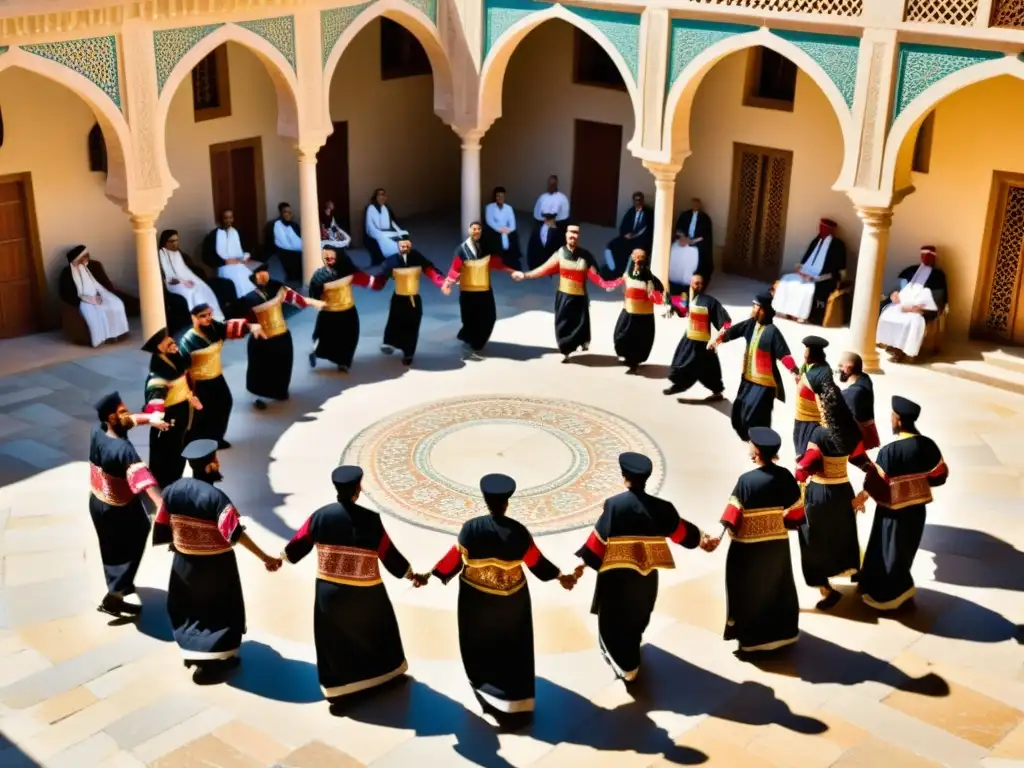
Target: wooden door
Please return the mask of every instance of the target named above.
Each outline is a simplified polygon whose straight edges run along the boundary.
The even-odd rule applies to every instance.
[[[779,277],[783,259],[789,188],[792,164],[792,152],[735,143],[731,200],[727,242],[725,250],[725,271],[771,283]]]
[[[221,212],[228,208],[233,209],[235,221],[234,226],[239,232],[246,247],[254,250],[261,243],[263,227],[266,221],[265,191],[262,158],[261,139],[257,137],[223,144],[210,145],[210,155],[214,210],[214,220],[219,221]]]
[[[572,220],[608,227],[615,227],[618,223],[618,205],[620,166],[622,153],[622,126],[576,119],[575,127],[573,173],[570,201]]]
[[[339,226],[351,235],[350,216],[348,147],[347,121],[333,122],[334,131],[327,139],[317,156],[317,184],[321,211],[327,200],[333,201],[335,208],[334,216]]]
[[[24,335],[40,330],[40,305],[26,181],[20,179],[0,181],[0,339]]]
[[[1024,175],[998,172],[994,178],[989,213],[989,228],[986,234],[983,267],[985,271],[983,289],[979,294],[982,298],[980,317],[975,313],[975,334],[1018,345],[1024,345]]]

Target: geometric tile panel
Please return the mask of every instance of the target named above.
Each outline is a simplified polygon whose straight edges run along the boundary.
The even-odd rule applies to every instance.
[[[293,70],[296,68],[294,17],[289,15],[273,18],[241,22],[237,25],[253,32],[266,40],[278,50],[291,65]]]
[[[325,66],[337,42],[348,27],[371,3],[367,2],[361,4],[345,6],[340,8],[321,11],[321,37],[322,65]]]
[[[107,36],[21,46],[23,50],[63,65],[87,78],[107,94],[120,110],[121,104],[117,42],[114,35]]]
[[[852,109],[856,84],[860,42],[859,38],[846,36],[819,34],[779,30],[774,33],[799,47],[820,65],[842,94],[848,106]]]
[[[191,49],[207,36],[220,28],[223,24],[218,23],[207,25],[169,29],[154,30],[153,34],[158,90],[158,94],[162,92],[167,80],[177,64]]]
[[[681,72],[704,51],[723,40],[733,36],[756,31],[757,27],[746,25],[698,21],[687,19],[672,19],[670,42],[669,75],[666,81],[666,92],[670,91]]]
[[[1002,53],[998,52],[904,43],[900,45],[895,103],[893,111],[893,122],[915,98],[935,83],[947,76],[976,64],[1003,57]]]
[[[483,59],[485,59],[499,38],[511,27],[527,16],[551,7],[553,3],[541,2],[534,0],[486,0],[485,5],[484,41]]]

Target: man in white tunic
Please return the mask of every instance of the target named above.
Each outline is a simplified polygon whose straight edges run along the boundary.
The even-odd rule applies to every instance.
[[[292,282],[301,281],[302,275],[302,243],[301,232],[298,225],[294,220],[293,212],[289,203],[282,202],[278,205],[279,217],[273,227],[274,245],[285,273],[286,281]]]
[[[901,362],[919,355],[926,330],[927,322],[936,318],[945,309],[947,300],[947,284],[944,272],[935,266],[936,250],[934,246],[927,245],[921,247],[919,264],[903,270],[899,275],[899,288],[883,301],[877,329],[876,344],[890,351],[890,362]]]
[[[108,341],[117,339],[130,332],[124,303],[116,294],[101,264],[94,261],[91,271],[89,252],[83,244],[68,251],[67,258],[69,264],[61,273],[59,286],[61,299],[72,305],[76,304],[89,329],[91,346],[96,347]]]
[[[846,250],[844,242],[836,237],[837,223],[830,219],[822,218],[819,225],[819,234],[809,245],[802,259],[793,272],[780,278],[775,288],[773,306],[777,314],[805,322],[812,320],[817,323],[823,319],[828,298],[845,276]]]
[[[677,240],[673,244],[670,251],[669,278],[671,296],[678,296],[684,294],[688,294],[690,283],[694,274],[698,272],[700,257],[696,242],[685,232],[677,232]]]
[[[544,222],[544,213],[555,212],[557,222],[565,222],[570,217],[570,206],[568,198],[558,188],[558,178],[555,174],[548,177],[547,191],[539,196],[534,206],[533,217],[538,222]]]
[[[408,232],[400,227],[395,220],[387,203],[388,198],[386,191],[382,188],[377,188],[365,213],[365,227],[367,236],[371,238],[377,243],[384,258],[399,254],[398,244],[399,240],[408,236]]]
[[[215,232],[215,253],[219,260],[218,275],[231,281],[234,285],[237,298],[241,298],[254,290],[253,284],[250,279],[252,272],[247,263],[251,260],[250,254],[243,249],[239,233],[233,226],[234,221],[233,210],[227,209],[222,214],[221,225]]]
[[[708,214],[704,212],[701,199],[694,196],[691,200],[691,208],[680,213],[675,226],[675,232],[680,248],[695,246],[698,254],[697,266],[692,272],[702,275],[705,289],[709,286],[714,269],[713,246],[713,224]],[[680,291],[685,292],[689,287],[689,280],[677,286],[679,290],[672,288],[673,296]]]
[[[188,263],[187,258],[180,250],[180,239],[177,230],[170,229],[161,232],[158,243],[160,268],[168,291],[184,298],[190,312],[193,307],[202,304],[208,304],[211,308],[214,318],[220,322],[225,319],[213,289],[199,277]]]
[[[485,228],[482,240],[482,245],[487,255],[500,255],[504,264],[518,270],[520,265],[521,253],[518,237],[515,210],[505,202],[506,190],[500,186],[494,189],[492,202],[485,207]]]
[[[327,200],[324,207],[324,212],[321,218],[321,248],[337,251],[347,249],[351,243],[351,237],[337,223],[334,215],[335,207],[333,201]]]

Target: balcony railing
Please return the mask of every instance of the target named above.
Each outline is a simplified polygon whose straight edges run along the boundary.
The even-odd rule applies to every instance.
[[[863,0],[695,0],[700,4],[715,7],[727,7],[758,11],[766,11],[780,13],[801,13],[850,17],[856,17],[861,15],[863,8]]]
[[[968,27],[975,25],[979,10],[979,0],[906,0],[904,21],[929,23]]]

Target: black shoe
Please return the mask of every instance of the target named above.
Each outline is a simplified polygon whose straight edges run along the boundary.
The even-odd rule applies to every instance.
[[[639,375],[639,366],[631,366],[624,372],[628,375]]]
[[[256,399],[253,404],[255,409],[262,411],[266,410],[267,405],[264,401],[260,399]]]
[[[403,365],[407,366],[411,366],[413,362],[413,357],[403,357],[402,362]]]
[[[231,443],[224,439],[220,439],[218,442],[218,450],[226,450],[232,447]]]
[[[669,396],[677,394],[684,390],[680,387],[673,384],[673,385],[663,390],[663,395]]]
[[[348,373],[349,371],[349,367],[345,365],[338,365],[337,368],[338,372],[343,373]]]
[[[850,582],[855,584],[860,582],[861,578],[861,572],[857,571],[849,576]]]
[[[714,393],[706,398],[705,402],[711,403],[714,402],[718,402],[724,400],[724,395],[720,392]]]
[[[316,363],[317,357],[315,352],[311,352],[308,357],[309,363],[311,368],[316,368]]]
[[[833,590],[825,597],[816,604],[816,609],[820,611],[827,611],[834,607],[843,597],[842,593],[837,590]]]

